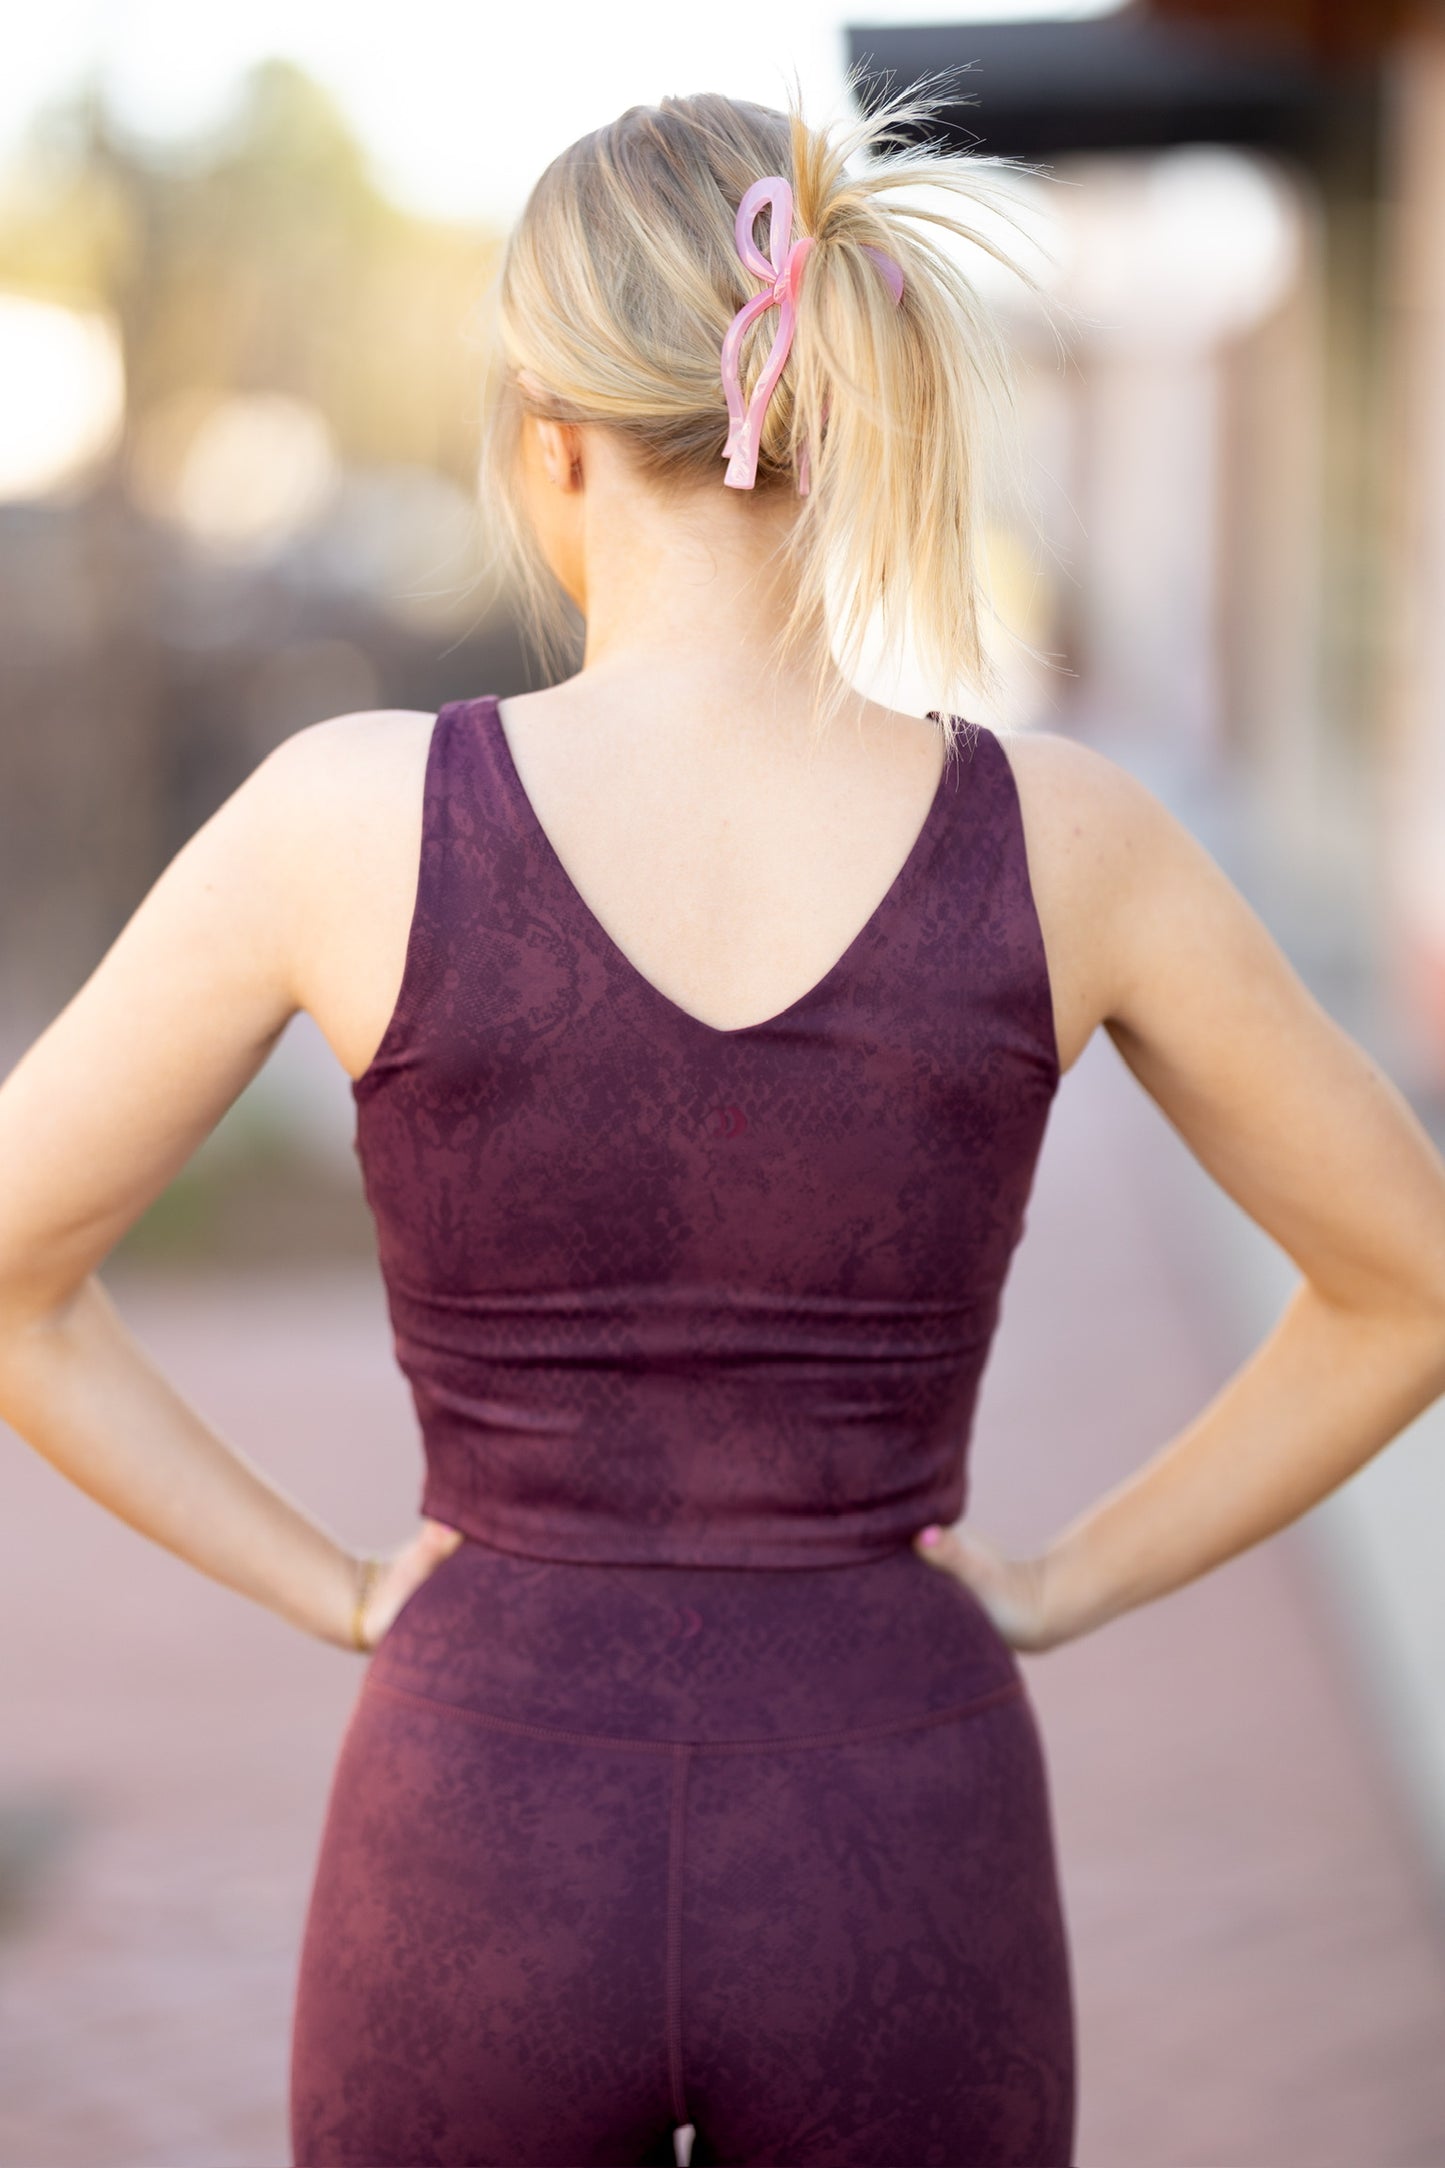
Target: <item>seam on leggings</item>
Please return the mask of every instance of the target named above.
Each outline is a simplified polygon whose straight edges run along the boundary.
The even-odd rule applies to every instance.
[[[685,2125],[691,2120],[686,2107],[682,2053],[682,1939],[683,1871],[687,1782],[692,1749],[690,1744],[673,1744],[673,1779],[669,1838],[666,1939],[666,2028],[672,2107],[676,2125]]]
[[[493,1714],[407,1688],[368,1673],[362,1688],[368,1694],[382,1693],[409,1703],[439,1711],[457,1719],[513,1734],[608,1749],[668,1755],[683,1747],[696,1754],[772,1752],[847,1744],[911,1732],[955,1721],[1024,1694],[1024,1680],[1017,1676],[973,1700],[938,1711],[858,1728],[800,1735],[732,1740],[660,1740],[591,1733],[534,1724]]]

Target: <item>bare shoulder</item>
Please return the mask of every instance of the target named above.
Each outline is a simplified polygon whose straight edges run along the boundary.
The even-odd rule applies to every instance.
[[[1040,870],[1053,876],[1058,868],[1078,880],[1092,872],[1115,880],[1148,834],[1158,838],[1173,817],[1154,794],[1126,768],[1094,747],[1056,732],[1030,729],[996,733],[1015,776],[1028,842],[1037,839],[1049,864]]]
[[[435,716],[427,710],[375,709],[340,714],[301,728],[279,743],[265,758],[258,773],[267,773],[278,805],[293,804],[299,814],[324,823],[335,815],[344,820],[378,798],[383,799],[414,781],[419,793]]]
[[[1054,732],[999,733],[1015,778],[1036,905],[1060,996],[1070,1004],[1069,1024],[1080,1051],[1095,1026],[1105,1024],[1127,1058],[1145,1054],[1147,1042],[1170,1034],[1183,1014],[1197,1021],[1252,987],[1300,1012],[1309,1000],[1267,927],[1184,820],[1127,768],[1096,749]]]
[[[296,904],[294,974],[298,995],[350,1075],[361,1074],[379,1040],[400,983],[418,879],[426,766],[436,717],[430,710],[376,709],[338,715],[299,730],[273,749],[252,780],[271,795],[271,832],[292,863]]]
[[[1123,1060],[1203,1166],[1325,1292],[1350,1303],[1438,1304],[1445,1281],[1445,1166],[1400,1090],[1307,988],[1271,931],[1194,833],[1139,780],[1102,754],[1051,733],[1008,738],[1038,909],[1072,1043],[1080,1047],[1100,1021]]]
[[[348,871],[364,860],[368,879],[384,880],[403,872],[419,845],[424,775],[435,716],[425,711],[378,709],[342,714],[300,729],[276,746],[255,771],[249,787],[265,795],[277,840],[294,847],[296,872],[310,892],[347,884]]]
[[[1113,1013],[1122,961],[1115,947],[1114,930],[1121,901],[1145,879],[1148,859],[1166,845],[1167,831],[1186,834],[1157,798],[1125,768],[1098,750],[1058,733],[1031,729],[995,733],[1012,770],[1018,795],[1032,890],[1050,968],[1061,1062],[1066,1072],[1083,1050],[1096,1027]]]

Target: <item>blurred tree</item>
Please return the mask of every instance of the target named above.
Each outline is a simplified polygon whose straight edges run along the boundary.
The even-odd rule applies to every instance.
[[[0,502],[0,1065],[4,1066],[91,968],[167,858],[276,739],[349,703],[430,707],[479,687],[507,691],[526,671],[510,627],[473,578],[474,558],[457,539],[457,506],[474,498],[480,361],[477,312],[498,255],[499,237],[481,227],[417,217],[389,201],[371,174],[364,149],[330,95],[292,62],[271,58],[247,74],[226,124],[180,143],[129,135],[93,80],[41,111],[0,182],[0,288],[112,317],[123,348],[127,401],[122,436],[101,466],[43,498]],[[232,396],[280,393],[320,412],[346,486],[337,508],[347,549],[227,557],[166,515],[195,432]],[[457,593],[453,616],[399,613],[368,545],[405,526],[421,583]],[[436,518],[435,573],[425,532]]]
[[[410,461],[473,485],[478,364],[474,312],[497,257],[498,238],[480,228],[419,218],[391,203],[372,180],[364,149],[331,96],[294,62],[270,58],[249,72],[228,125],[182,148],[128,137],[91,85],[45,110],[29,131],[17,186],[0,203],[0,282],[17,290],[114,310],[121,328],[129,390],[128,430],[139,426],[149,408],[176,392],[283,391],[314,402],[326,414],[344,461]]]

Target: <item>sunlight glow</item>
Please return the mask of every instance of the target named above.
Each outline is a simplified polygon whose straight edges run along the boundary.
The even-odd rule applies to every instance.
[[[187,0],[133,0],[113,11],[100,0],[57,0],[18,37],[7,34],[6,66],[0,85],[0,157],[37,105],[92,73],[126,126],[141,136],[179,140],[225,125],[245,69],[271,54],[291,58],[314,73],[338,99],[368,147],[379,181],[400,201],[432,215],[510,224],[542,168],[570,142],[634,104],[708,88],[780,105],[795,74],[815,119],[844,108],[845,13],[809,0],[731,0],[724,10],[677,7],[672,0],[627,0],[622,9],[599,9],[588,0],[557,0],[544,10],[478,8],[460,0],[412,0],[398,34],[358,35],[356,9],[337,0],[251,0],[246,9],[197,9]],[[856,13],[865,24],[949,22],[960,25],[958,61],[967,64],[969,23],[1084,19],[1118,12],[1124,0],[860,0]]]
[[[326,419],[314,406],[289,396],[269,393],[232,397],[220,401],[197,427],[179,471],[173,495],[173,515],[198,539],[223,555],[246,557],[267,554],[313,520],[332,496],[339,481],[339,468]]]
[[[1275,308],[1298,277],[1303,243],[1298,205],[1286,181],[1266,160],[1225,146],[1183,146],[1146,159],[1091,160],[1089,186],[1069,197],[1072,257],[1070,286],[1094,339],[1138,349],[1198,350],[1245,331]]]
[[[48,497],[83,479],[118,440],[125,408],[124,372],[117,328],[107,314],[84,313],[19,294],[0,293],[0,501]]]

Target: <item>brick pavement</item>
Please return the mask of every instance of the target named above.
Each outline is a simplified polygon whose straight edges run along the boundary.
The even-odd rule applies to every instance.
[[[1082,2099],[1079,2159],[1088,2168],[1415,2168],[1445,2157],[1445,1928],[1372,1714],[1364,1705],[1306,1526],[1074,1646],[1024,1660],[1049,1753],[1078,1988]],[[0,1678],[0,2168],[280,2168],[291,1975],[328,1774],[360,1669],[202,1579],[100,1512],[6,1438],[0,1596],[9,1659]],[[1196,1412],[1241,1354],[1190,1234],[1203,1177],[1102,1039],[1064,1083],[983,1396],[971,1514],[1003,1542],[1033,1545]],[[374,1274],[295,1275],[182,1286],[111,1278],[125,1316],[203,1413],[336,1526],[359,1541],[396,1541],[410,1529],[420,1463]]]

